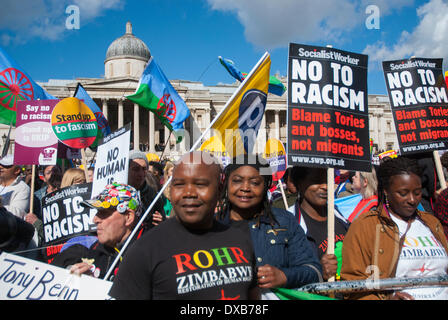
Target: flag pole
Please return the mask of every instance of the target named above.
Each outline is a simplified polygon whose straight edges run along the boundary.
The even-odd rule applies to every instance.
[[[436,168],[438,178],[440,182],[440,185],[442,190],[447,188],[446,179],[443,172],[443,168],[441,163],[440,156],[437,150],[434,150],[433,153],[434,160]]]
[[[30,206],[29,211],[30,213],[34,213],[33,207],[34,203],[34,198],[35,180],[35,176],[36,166],[34,163],[32,166],[31,189],[30,192]]]
[[[167,146],[169,143],[170,138],[172,133],[171,129],[170,132],[168,136],[168,139],[166,140],[164,148],[160,157],[160,160],[162,160],[162,158]]]
[[[335,187],[334,182],[334,168],[327,168],[327,232],[328,236],[327,241],[328,242],[327,249],[327,254],[334,254],[335,244],[335,235],[334,237],[335,229],[334,231],[335,226],[334,207],[334,191]],[[328,282],[332,282],[335,281],[335,277],[333,276],[328,279]]]
[[[128,237],[125,242],[123,246],[110,267],[104,278],[107,280],[116,265],[129,245],[130,242],[151,210],[159,199],[172,180],[172,175],[168,180],[163,186],[151,203],[134,228],[132,232]],[[241,88],[245,86],[248,80],[269,55],[269,53],[265,52],[261,59],[257,63],[248,75],[233,94],[224,107],[196,141],[190,149],[189,153],[190,152],[195,151],[198,146],[214,124],[215,124],[239,92]]]
[[[283,185],[280,178],[278,181],[278,185],[281,191],[282,196],[284,203],[286,211],[287,209],[288,211],[288,205],[285,193],[283,187]]]

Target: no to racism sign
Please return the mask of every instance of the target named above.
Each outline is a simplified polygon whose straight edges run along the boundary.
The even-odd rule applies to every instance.
[[[326,47],[310,46],[291,43],[289,47],[288,70],[288,141],[287,145],[288,161],[290,165],[343,168],[350,170],[371,171],[369,140],[367,92],[367,56],[359,54]]]
[[[16,123],[15,139],[14,160],[15,164],[22,165],[52,165],[56,164],[57,154],[58,140],[52,129],[50,120],[52,112],[55,106],[60,100],[26,100],[18,102],[17,106]]]
[[[48,262],[58,253],[65,242],[75,236],[86,234],[96,228],[92,221],[97,211],[81,205],[82,201],[90,199],[91,191],[91,182],[84,184],[78,184],[58,190],[47,195],[42,200],[42,209],[44,236],[44,245],[46,248],[45,255]]]
[[[51,124],[55,134],[61,142],[70,147],[79,149],[86,148],[92,144],[96,139],[98,127],[95,116],[88,106],[82,101],[74,97],[70,97],[62,100],[55,106],[51,116]]]
[[[447,90],[442,67],[443,59],[415,58],[405,60],[383,61],[383,69],[398,140],[401,154],[409,154],[444,149],[448,148],[448,103]]]

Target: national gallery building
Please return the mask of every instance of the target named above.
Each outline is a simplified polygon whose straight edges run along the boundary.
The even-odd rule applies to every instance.
[[[232,84],[220,84],[213,86],[206,86],[200,82],[185,80],[170,80],[173,86],[184,100],[191,111],[191,115],[184,124],[184,128],[190,134],[189,138],[176,145],[174,136],[161,123],[154,114],[132,102],[124,97],[135,92],[141,75],[151,55],[147,45],[133,34],[132,26],[129,21],[126,25],[125,34],[113,41],[107,49],[104,63],[105,67],[104,78],[79,78],[75,80],[53,79],[38,83],[48,92],[59,99],[73,96],[78,82],[82,85],[102,110],[109,123],[112,131],[129,123],[131,124],[131,143],[133,148],[138,148],[143,151],[156,153],[160,156],[164,149],[163,157],[176,158],[181,154],[188,151],[202,131],[206,129],[214,118],[222,109],[238,87],[239,81]],[[399,148],[391,112],[388,97],[383,95],[368,95],[370,137],[373,139],[374,153]],[[280,96],[269,94],[266,109],[258,135],[254,152],[263,153],[265,142],[270,138],[276,138],[282,141],[286,149],[287,131],[287,92]],[[7,133],[7,126],[0,126],[0,134]],[[287,78],[278,76],[283,83],[287,88]]]

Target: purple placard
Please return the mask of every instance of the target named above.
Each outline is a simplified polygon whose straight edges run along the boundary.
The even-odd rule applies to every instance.
[[[60,100],[54,100],[29,100],[19,101],[17,105],[16,127],[15,134],[15,140],[14,163],[20,165],[56,165],[58,140],[52,129],[51,122],[51,115],[54,107]]]

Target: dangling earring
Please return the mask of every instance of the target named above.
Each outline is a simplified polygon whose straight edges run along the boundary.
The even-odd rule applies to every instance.
[[[387,196],[387,194],[384,194],[385,200],[385,204],[388,210],[390,210],[390,206]]]

